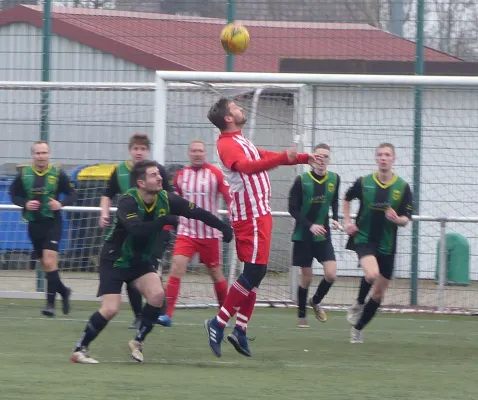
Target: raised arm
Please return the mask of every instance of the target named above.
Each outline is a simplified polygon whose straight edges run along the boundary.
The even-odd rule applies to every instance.
[[[291,161],[289,158],[288,152],[284,151],[279,153],[260,150],[259,153],[262,159],[256,160],[249,160],[244,150],[240,144],[232,140],[222,140],[217,143],[219,157],[224,165],[229,169],[246,174],[252,174],[267,171],[276,168],[281,165],[290,165],[297,164],[295,156]],[[299,161],[303,161],[303,156],[301,156]]]
[[[155,220],[145,222],[139,217],[138,210],[138,206],[135,199],[129,195],[122,195],[118,203],[117,217],[121,224],[126,230],[126,231],[134,236],[147,236],[152,233],[159,232],[166,225],[175,225],[177,222],[177,217],[170,215],[156,218]]]
[[[308,153],[299,153],[291,160],[288,155],[287,159],[287,163],[280,165],[290,165],[305,164],[309,163],[309,159],[310,157]],[[274,155],[281,154],[283,153],[280,153],[274,152],[258,148],[259,155],[263,158],[274,157]],[[287,151],[285,151],[286,153],[287,155]]]
[[[65,194],[66,196],[61,203],[62,206],[69,206],[75,203],[78,197],[78,195],[73,184],[68,177],[64,171],[60,170],[59,175],[58,183],[57,196],[61,193]]]
[[[232,239],[232,230],[231,226],[223,222],[211,213],[199,207],[176,194],[169,192],[168,197],[171,213],[175,215],[182,216],[186,218],[199,220],[211,227],[220,230],[223,234],[223,240],[229,243]]]

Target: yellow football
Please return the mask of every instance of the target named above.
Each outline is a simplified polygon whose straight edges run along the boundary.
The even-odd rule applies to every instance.
[[[221,44],[225,51],[235,55],[243,53],[248,47],[250,40],[250,36],[248,30],[243,26],[238,24],[230,23],[223,28],[221,32],[220,37]]]

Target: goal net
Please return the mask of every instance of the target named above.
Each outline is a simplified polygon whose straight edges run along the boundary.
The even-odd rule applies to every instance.
[[[299,150],[308,151],[321,141],[332,147],[331,169],[341,176],[340,199],[356,178],[375,170],[374,149],[380,142],[392,142],[397,148],[396,172],[411,184],[415,196],[419,195],[420,213],[419,236],[413,237],[412,224],[399,230],[395,275],[384,303],[387,308],[429,311],[443,304],[449,309],[460,311],[478,309],[476,253],[477,229],[472,217],[477,215],[478,207],[474,197],[474,177],[478,171],[476,131],[478,126],[477,81],[473,78],[462,81],[437,77],[432,81],[416,77],[323,76],[277,74],[238,74],[178,73],[161,73],[158,82],[149,85],[133,84],[55,84],[50,89],[49,126],[52,161],[61,163],[78,186],[80,199],[76,208],[64,212],[65,224],[60,264],[66,283],[72,286],[76,298],[93,299],[97,289],[98,256],[104,232],[98,226],[99,197],[113,165],[127,158],[127,140],[136,131],[148,132],[154,141],[152,156],[173,170],[188,163],[187,146],[192,138],[205,141],[209,162],[217,162],[215,143],[218,133],[205,117],[210,105],[222,95],[234,99],[245,109],[249,120],[243,132],[258,146],[272,150],[282,150],[297,141]],[[8,188],[16,165],[28,162],[31,143],[38,139],[41,121],[40,84],[0,86],[1,127],[5,135],[2,179],[4,196],[0,219],[1,249],[0,292],[6,296],[44,296],[37,289],[26,228],[18,211],[9,207]],[[270,172],[274,223],[269,272],[259,291],[259,300],[269,304],[294,305],[299,275],[297,269],[291,266],[291,235],[294,221],[286,213],[288,192],[295,176],[308,166],[278,168]],[[357,255],[345,250],[347,238],[343,232],[333,232],[338,268],[337,281],[325,300],[326,306],[341,308],[351,304],[356,298],[361,271],[357,266]],[[179,306],[202,306],[215,304],[214,290],[206,268],[193,259],[182,282]],[[231,281],[241,273],[241,264],[235,261],[233,246],[224,246],[224,271]],[[439,242],[444,233],[446,274],[439,285]],[[417,110],[415,84],[422,88],[421,110]],[[171,258],[168,253],[163,260],[163,275],[167,278]],[[322,267],[314,264],[315,284],[321,280]],[[413,186],[419,175],[420,187]],[[439,219],[452,218],[440,225]]]

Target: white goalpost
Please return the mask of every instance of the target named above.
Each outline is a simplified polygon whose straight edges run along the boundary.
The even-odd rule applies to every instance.
[[[412,311],[472,312],[478,308],[477,224],[478,205],[475,199],[475,184],[469,180],[478,173],[476,132],[478,128],[478,77],[276,74],[156,71],[155,82],[147,83],[0,82],[0,114],[7,116],[0,120],[5,136],[5,155],[0,166],[11,166],[0,190],[0,238],[4,239],[0,251],[0,297],[43,298],[44,293],[38,291],[35,271],[31,269],[30,248],[18,209],[10,204],[7,189],[15,166],[29,161],[28,147],[37,139],[40,114],[40,90],[50,90],[50,136],[52,160],[66,168],[79,187],[80,200],[76,206],[64,208],[64,245],[60,252],[62,272],[67,284],[73,287],[75,300],[94,300],[96,295],[98,258],[104,232],[98,228],[99,196],[105,184],[105,170],[127,157],[127,139],[134,131],[146,131],[153,139],[152,157],[167,167],[186,165],[187,145],[193,137],[205,141],[209,162],[217,162],[215,143],[218,133],[206,118],[207,110],[217,98],[224,96],[235,100],[245,109],[249,120],[243,132],[260,147],[279,151],[295,143],[300,151],[310,151],[315,144],[325,142],[333,148],[330,168],[341,176],[340,199],[355,178],[374,170],[374,148],[381,142],[392,142],[397,148],[396,172],[411,184],[415,196],[419,197],[420,210],[413,220],[420,221],[418,238],[410,226],[399,231],[395,276],[385,302],[385,308]],[[259,291],[259,302],[270,305],[294,305],[298,273],[290,264],[291,237],[293,222],[287,212],[287,195],[294,178],[307,167],[281,167],[270,172],[274,226],[269,272]],[[326,301],[327,307],[342,309],[354,301],[361,272],[354,254],[344,250],[347,237],[343,232],[332,233],[338,264],[338,278]],[[192,262],[182,285],[179,306],[198,307],[214,305],[216,301],[212,285],[204,266]],[[230,284],[240,273],[241,267],[232,244],[223,248],[229,253],[224,265]],[[416,123],[416,87],[421,91],[421,124]],[[456,258],[454,244],[461,243],[460,252],[469,256]],[[167,275],[169,259],[166,255],[162,271]],[[315,275],[323,274],[319,264],[313,266]],[[418,174],[420,186],[415,187]]]

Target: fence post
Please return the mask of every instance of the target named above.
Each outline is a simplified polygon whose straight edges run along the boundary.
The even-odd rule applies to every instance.
[[[227,3],[227,22],[228,24],[234,22],[235,18],[236,10],[236,0],[228,0]],[[234,72],[235,67],[234,64],[234,56],[233,54],[228,52],[226,56],[226,71],[229,72]]]
[[[46,82],[50,81],[50,69],[51,47],[51,0],[44,0],[43,5],[43,27],[42,62],[42,81]],[[41,108],[40,139],[44,141],[49,141],[49,115],[50,93],[50,89],[41,89]],[[36,292],[44,292],[44,275],[41,264],[37,259],[35,266],[36,274]]]
[[[422,134],[422,86],[415,86],[415,93],[414,116],[414,138],[413,161],[413,213],[419,215],[420,200],[421,166]],[[416,52],[415,75],[423,75],[424,71],[424,14],[425,10],[424,6],[425,0],[418,0],[417,5],[416,42]],[[419,253],[419,230],[420,222],[415,220],[412,224],[412,248],[411,271],[411,305],[416,305],[418,300],[418,275]]]
[[[439,251],[440,255],[439,272],[439,290],[438,307],[438,311],[443,312],[445,308],[445,290],[447,271],[447,266],[446,259],[447,261],[446,250],[446,220],[442,219],[440,222],[440,247]]]

